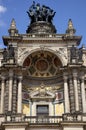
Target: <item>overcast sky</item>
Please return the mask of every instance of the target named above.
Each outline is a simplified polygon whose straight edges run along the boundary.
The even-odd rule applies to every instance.
[[[57,30],[57,33],[64,34],[67,28],[68,24],[68,21],[71,17],[74,26],[76,30],[76,34],[74,35],[82,36],[82,39],[81,44],[85,44],[86,46],[86,0],[34,0],[36,3],[40,3],[41,5],[45,4],[44,5],[48,6],[54,10],[55,12],[56,10],[55,18],[54,16],[53,22]],[[0,47],[4,47],[3,46],[2,36],[8,35],[8,29],[9,29],[12,18],[14,18],[16,22],[17,29],[18,29],[20,34],[25,33],[26,33],[27,26],[29,25],[30,21],[28,16],[26,12],[32,4],[33,0],[4,0],[0,0]]]

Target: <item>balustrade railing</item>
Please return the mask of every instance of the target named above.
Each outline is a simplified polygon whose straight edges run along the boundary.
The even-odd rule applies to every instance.
[[[0,124],[3,122],[28,122],[30,124],[42,124],[40,123],[44,124],[42,123],[47,124],[45,123],[50,124],[52,123],[57,124],[61,122],[68,121],[66,122],[71,122],[71,121],[75,122],[78,121],[76,122],[80,121],[78,122],[82,121],[86,121],[86,114],[78,113],[69,113],[67,114],[68,113],[64,114],[61,116],[28,116],[20,114],[1,114],[0,117]]]
[[[58,122],[62,121],[62,116],[32,116],[30,117],[28,116],[23,117],[25,118],[25,121],[27,121],[31,123],[38,123],[36,124],[43,123],[60,123]]]
[[[63,121],[82,121],[83,119],[83,115],[80,113],[69,113],[67,114],[63,114]]]
[[[18,115],[6,115],[5,118],[5,120],[3,121],[8,122],[22,122],[35,123],[33,124],[37,123],[35,124],[45,123],[49,123],[47,124],[52,123],[60,123],[58,122],[62,121],[62,116],[32,116]]]

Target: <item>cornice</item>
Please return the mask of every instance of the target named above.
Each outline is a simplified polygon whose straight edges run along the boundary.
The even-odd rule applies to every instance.
[[[71,36],[66,36],[66,34],[40,34],[42,35],[38,34],[40,35],[36,34],[38,35],[34,34],[27,34],[29,35],[25,34],[21,34],[17,36],[5,36],[1,37],[3,38],[4,45],[8,45],[9,42],[14,43],[14,42],[19,43],[29,43],[27,44],[32,43],[46,43],[44,42],[49,43],[57,43],[58,41],[63,42],[76,41],[77,45],[79,45],[82,38],[81,36],[75,36],[69,37]]]

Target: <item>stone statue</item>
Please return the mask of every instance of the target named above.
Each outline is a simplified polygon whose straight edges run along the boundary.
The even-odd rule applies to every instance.
[[[14,47],[11,45],[9,45],[8,50],[8,54],[9,58],[14,58]]]
[[[6,61],[8,57],[8,52],[6,48],[4,48],[3,55],[3,59]]]
[[[70,61],[72,62],[74,59],[76,64],[76,62],[79,63],[77,62],[82,62],[82,54],[83,56],[82,48],[78,49],[79,48],[76,48],[73,44],[70,50]]]
[[[73,44],[70,50],[70,54],[71,58],[72,59],[76,58],[76,48]]]
[[[6,61],[11,58],[14,58],[15,54],[14,51],[14,47],[11,45],[9,45],[8,48],[4,48],[3,55],[3,60]]]
[[[82,62],[82,56],[83,52],[82,54],[82,49],[81,47],[78,51],[78,58],[79,62]]]
[[[46,21],[48,15],[48,11],[45,5],[43,5],[42,8],[42,20],[45,21]]]
[[[36,16],[33,10],[29,10],[28,12],[27,10],[28,16],[29,16],[31,20],[31,24],[34,22],[36,22]]]
[[[29,17],[30,17],[31,21],[31,24],[35,22],[41,21],[45,21],[51,23],[52,23],[53,18],[56,12],[55,12],[50,8],[44,5],[41,7],[39,3],[35,4],[35,3],[33,0],[33,4],[32,4],[27,12]]]
[[[48,22],[52,23],[53,18],[56,12],[55,12],[51,9],[49,9],[49,11],[47,19]]]

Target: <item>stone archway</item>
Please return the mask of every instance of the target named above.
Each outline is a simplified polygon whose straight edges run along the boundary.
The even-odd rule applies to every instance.
[[[60,67],[62,66],[62,62],[61,61],[57,56],[58,55],[53,54],[52,52],[39,50],[39,51],[31,53],[29,56],[27,56],[23,63],[23,66],[27,68],[28,75],[34,77],[51,77],[57,75],[58,72]]]

